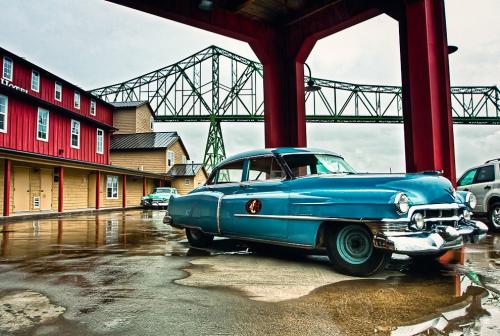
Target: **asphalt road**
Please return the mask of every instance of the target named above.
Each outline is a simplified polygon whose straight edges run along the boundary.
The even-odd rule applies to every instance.
[[[216,240],[211,249],[190,249],[183,232],[164,225],[161,211],[128,211],[103,214],[0,224],[0,335],[444,335],[500,335],[500,234],[491,234],[483,244],[466,246],[462,253],[448,253],[440,263],[420,265],[409,259],[395,258],[386,271],[373,277],[364,279],[344,276],[331,271],[326,257],[302,255],[290,250],[258,249],[258,253],[244,243],[230,240]]]

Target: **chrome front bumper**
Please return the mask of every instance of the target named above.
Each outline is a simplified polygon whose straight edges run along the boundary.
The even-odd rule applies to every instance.
[[[471,242],[476,243],[484,239],[487,235],[488,227],[483,223],[479,221],[470,220],[463,221],[455,227],[443,225],[437,225],[432,231],[402,231],[398,232],[390,231],[385,231],[377,232],[374,236],[373,243],[375,247],[388,250],[397,253],[411,255],[434,254],[451,249],[460,248],[465,243]]]

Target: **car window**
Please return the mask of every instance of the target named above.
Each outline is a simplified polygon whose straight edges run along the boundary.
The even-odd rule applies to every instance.
[[[355,172],[352,167],[340,157],[326,154],[297,154],[295,155],[285,155],[284,158],[287,164],[295,177],[299,177],[303,176],[321,174],[353,173]]]
[[[238,161],[227,164],[221,167],[215,175],[215,179],[214,180],[216,184],[227,183],[236,183],[241,182],[243,171],[243,167],[244,161]]]
[[[494,167],[493,165],[490,165],[479,168],[475,179],[475,183],[481,183],[494,181],[495,177],[494,171]]]
[[[248,176],[248,181],[264,181],[274,179],[284,179],[285,175],[275,157],[262,157],[250,159],[249,169]]]
[[[463,175],[459,180],[458,182],[458,186],[460,186],[469,185],[473,183],[475,175],[476,175],[477,169],[472,169],[463,174],[465,175]]]

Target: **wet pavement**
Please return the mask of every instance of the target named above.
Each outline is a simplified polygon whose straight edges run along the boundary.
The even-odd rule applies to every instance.
[[[421,264],[397,256],[385,271],[373,277],[363,279],[341,275],[331,270],[326,256],[309,256],[289,250],[256,248],[237,241],[222,239],[216,240],[210,249],[191,249],[187,243],[183,232],[162,224],[163,211],[132,211],[29,221],[0,225],[0,335],[344,335],[500,335],[500,234],[490,234],[483,244],[466,246],[462,253],[448,253],[439,263]]]

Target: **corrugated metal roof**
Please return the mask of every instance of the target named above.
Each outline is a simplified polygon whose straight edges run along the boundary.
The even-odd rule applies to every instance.
[[[133,101],[129,102],[111,102],[112,105],[117,108],[127,108],[138,107],[148,103],[148,101]]]
[[[188,163],[186,164],[176,164],[170,169],[166,175],[168,176],[175,177],[183,177],[194,176],[203,168],[203,164],[194,164]]]
[[[167,148],[180,138],[176,132],[147,132],[149,133],[126,134],[116,135],[112,135],[111,142],[110,151],[121,151],[145,149],[160,149]]]

